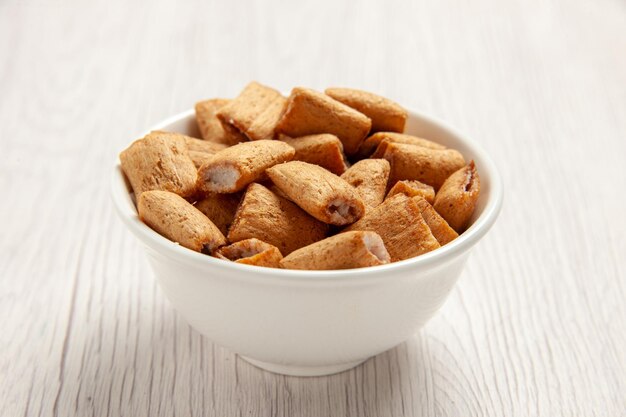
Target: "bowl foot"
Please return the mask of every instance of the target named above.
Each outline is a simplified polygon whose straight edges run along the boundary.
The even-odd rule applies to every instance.
[[[264,370],[279,374],[294,376],[309,377],[330,375],[345,371],[357,366],[362,363],[368,358],[352,362],[322,366],[310,366],[286,365],[264,362],[244,356],[238,355],[243,359],[255,366]]]

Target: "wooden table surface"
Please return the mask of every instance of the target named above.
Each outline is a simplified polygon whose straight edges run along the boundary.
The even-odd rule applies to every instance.
[[[626,213],[626,26],[626,5],[623,0],[502,1],[496,0],[388,3],[380,2],[264,2],[158,1],[0,0],[0,368],[0,416],[532,416],[626,416]],[[452,123],[482,144],[499,164],[506,190],[504,208],[494,228],[476,249],[447,303],[414,338],[352,370],[335,376],[303,379],[276,375],[259,370],[193,331],[174,311],[156,285],[139,244],[114,215],[109,190],[110,173],[117,153],[149,126],[206,98],[234,96],[251,79],[285,90],[299,84],[319,89],[336,84],[372,90]]]

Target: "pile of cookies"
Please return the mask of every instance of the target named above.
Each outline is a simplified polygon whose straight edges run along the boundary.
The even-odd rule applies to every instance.
[[[226,261],[266,267],[313,270],[347,269],[374,266],[407,259],[433,250],[452,241],[467,228],[479,195],[480,181],[473,161],[467,162],[459,152],[426,139],[404,134],[407,112],[398,104],[372,93],[346,88],[329,88],[323,93],[305,88],[294,88],[288,98],[268,87],[252,81],[234,100],[210,99],[196,104],[196,117],[202,140],[173,132],[154,131],[130,145],[120,156],[122,168],[135,195],[140,219],[163,236],[185,247]]]

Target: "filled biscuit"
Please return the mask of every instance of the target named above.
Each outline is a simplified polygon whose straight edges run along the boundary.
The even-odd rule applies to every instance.
[[[401,193],[410,197],[420,196],[422,197],[431,204],[433,204],[435,196],[435,192],[433,187],[427,184],[425,184],[416,180],[402,180],[396,182],[391,188],[387,194],[386,199],[396,194]]]
[[[398,143],[388,143],[381,157],[388,160],[391,164],[390,181],[394,183],[401,180],[417,180],[431,186],[437,191],[443,183],[451,174],[465,165],[465,161],[462,155],[457,151],[452,149],[436,150],[414,145]]]
[[[158,233],[172,241],[192,250],[209,254],[218,247],[226,244],[226,239],[217,226],[210,221],[205,215],[184,199],[178,195],[167,191],[153,190],[141,193],[138,198],[137,203],[139,218]]]
[[[382,265],[390,262],[390,257],[380,236],[374,232],[368,231],[353,231],[338,234],[304,247],[293,252],[280,261],[280,267],[289,269],[312,270],[333,270],[357,268]]]
[[[203,140],[187,136],[184,137],[188,148],[188,153],[196,168],[199,168],[203,165],[209,162],[214,154],[228,147],[228,145],[222,143],[212,142],[207,140]]]
[[[256,82],[250,82],[238,96],[238,97],[219,109],[217,116],[225,126],[235,128],[251,140],[270,139],[275,138],[275,127],[285,108],[286,100],[277,90],[271,88],[260,84]]]
[[[343,151],[343,146],[341,142],[335,135],[329,134],[317,134],[293,138],[281,135],[280,139],[290,145],[295,149],[295,155],[293,159],[320,166],[339,176],[346,171],[347,167]]]
[[[426,253],[440,247],[439,243],[422,217],[420,210],[415,200],[402,194],[396,194],[365,214],[360,220],[348,227],[343,231],[372,231],[380,235],[391,258],[391,262],[400,261]]]
[[[453,229],[460,233],[464,231],[475,209],[480,191],[480,179],[473,160],[466,166],[461,168],[448,177],[439,190],[435,197],[434,206],[435,210],[444,218]]]
[[[451,228],[444,218],[441,217],[435,210],[430,203],[428,203],[423,197],[418,196],[412,198],[417,205],[424,220],[430,229],[433,235],[437,240],[441,246],[445,245],[458,237],[456,231]]]
[[[371,157],[383,141],[389,142],[410,144],[412,145],[441,150],[446,148],[444,146],[435,142],[412,135],[392,132],[378,132],[365,139],[359,149],[359,156],[363,158]]]
[[[378,95],[361,90],[346,88],[327,88],[325,93],[334,99],[362,113],[371,119],[372,122],[371,131],[376,132],[380,131],[397,132],[403,133],[408,115],[406,110],[393,101]]]
[[[261,178],[267,168],[280,163],[291,160],[295,154],[295,150],[289,145],[284,142],[275,140],[259,140],[248,142],[244,142],[225,149],[213,155],[212,159],[198,170],[198,188],[205,193],[232,193],[244,189],[248,184]]]
[[[277,132],[292,137],[299,137],[313,134],[328,133],[335,135],[342,141],[345,153],[351,155],[357,152],[361,143],[371,129],[371,120],[361,113],[333,99],[327,95],[310,89],[297,87],[293,89],[288,99],[286,109],[276,128]]]
[[[363,215],[365,207],[363,202],[356,189],[339,177],[319,166],[299,161],[294,161],[276,165],[267,170],[267,174],[276,186],[294,202],[313,217],[325,223],[336,225],[347,225],[357,220]]]
[[[226,194],[210,193],[195,204],[195,207],[210,219],[220,230],[225,235],[227,235],[228,230],[234,219],[235,214],[241,198],[240,193],[232,194]]]
[[[291,201],[278,196],[262,185],[254,183],[249,185],[240,204],[228,234],[228,241],[234,242],[251,238],[256,238],[273,245],[277,247],[283,255],[287,255],[295,250],[325,238],[328,229],[327,225],[313,218]]]
[[[217,98],[198,102],[195,106],[196,121],[202,138],[208,142],[217,143],[231,146],[240,142],[247,140],[247,138],[237,130],[233,128],[225,128],[217,116],[217,112],[223,107],[231,102],[231,100]]]
[[[185,135],[174,133],[155,131],[150,133],[143,138],[134,142],[120,154],[121,167],[129,181],[134,192],[137,197],[143,192],[151,190],[163,190],[172,192],[184,197],[189,197],[195,194],[196,188],[197,169],[189,155]]]
[[[367,209],[368,208],[373,208],[379,205],[384,199],[390,172],[390,165],[388,161],[384,159],[365,159],[358,162],[348,169],[341,177],[343,179],[355,188],[361,197]]]
[[[283,258],[279,249],[272,245],[255,238],[252,238],[239,241],[227,246],[223,246],[213,252],[213,256],[222,259],[238,263],[265,267],[278,268],[280,262]]]

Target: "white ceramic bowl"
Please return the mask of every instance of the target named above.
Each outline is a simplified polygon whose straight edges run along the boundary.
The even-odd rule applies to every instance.
[[[414,335],[442,305],[460,274],[472,248],[486,233],[498,216],[503,196],[502,184],[494,163],[476,144],[442,122],[411,111],[407,126],[408,133],[430,139],[459,150],[468,159],[474,159],[481,178],[481,193],[472,224],[460,237],[442,248],[415,258],[387,265],[360,269],[333,271],[303,271],[262,268],[223,261],[184,248],[159,235],[140,221],[119,164],[115,167],[112,185],[113,197],[118,213],[126,225],[142,242],[153,270],[163,291],[176,309],[194,328],[213,341],[231,349],[256,366],[277,373],[302,376],[326,375],[349,369],[372,357],[401,343]],[[194,112],[190,110],[166,120],[152,128],[197,135]]]

